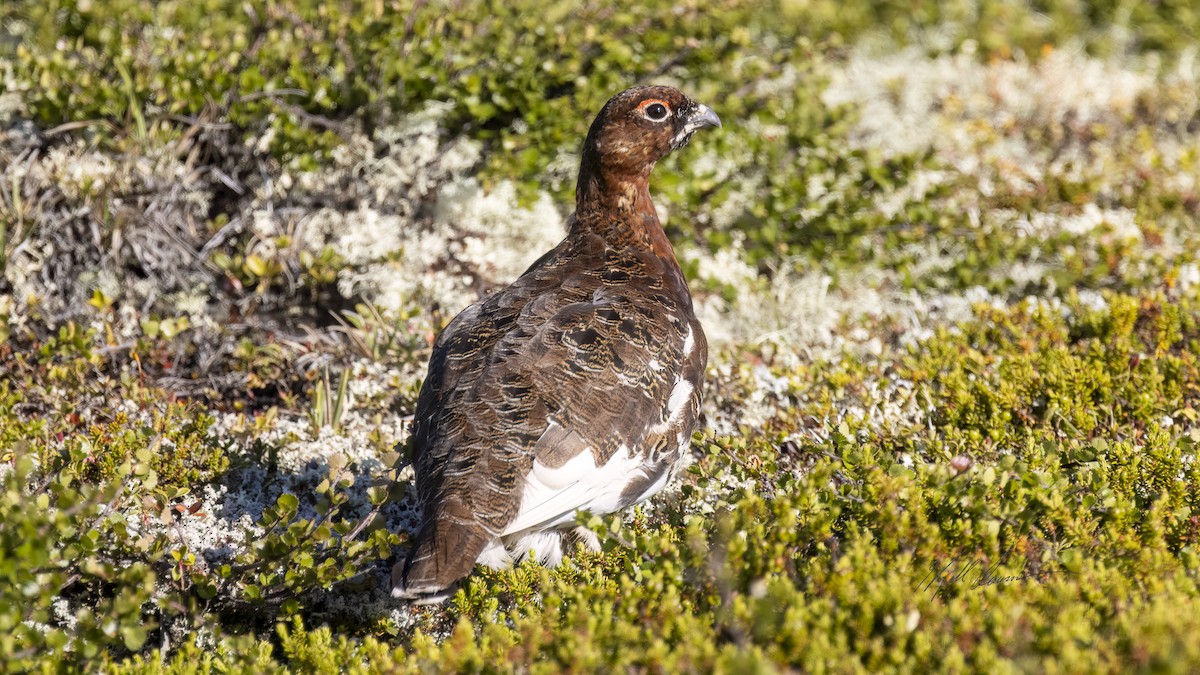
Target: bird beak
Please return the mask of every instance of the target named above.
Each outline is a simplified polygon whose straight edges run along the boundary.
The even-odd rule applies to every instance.
[[[671,141],[671,149],[676,150],[686,145],[695,131],[707,127],[721,127],[721,122],[718,116],[707,106],[700,104],[696,104],[694,109],[687,113],[686,117],[682,117],[683,124],[681,128]]]
[[[705,127],[722,127],[721,122],[718,116],[709,108],[702,104],[697,104],[696,108],[688,117],[685,126],[687,132],[689,133]]]

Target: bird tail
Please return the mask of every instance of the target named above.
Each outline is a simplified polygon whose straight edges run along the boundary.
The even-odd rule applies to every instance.
[[[472,571],[476,560],[494,539],[480,527],[439,527],[437,521],[432,521],[424,525],[404,561],[394,565],[391,575],[392,597],[412,600],[419,604],[440,602],[453,593],[453,586]]]

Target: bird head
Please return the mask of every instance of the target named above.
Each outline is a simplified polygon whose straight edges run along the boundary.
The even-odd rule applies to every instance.
[[[590,128],[584,148],[584,164],[591,162],[603,173],[614,176],[646,177],[656,163],[672,151],[683,147],[698,129],[713,126],[722,126],[718,116],[706,106],[692,100],[677,89],[664,86],[638,86],[619,93],[605,104]]]

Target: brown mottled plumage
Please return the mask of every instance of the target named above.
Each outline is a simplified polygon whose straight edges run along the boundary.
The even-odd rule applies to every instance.
[[[585,141],[569,235],[508,287],[468,307],[447,326],[436,343],[414,417],[412,451],[418,493],[426,512],[407,559],[393,568],[393,594],[399,597],[425,597],[442,592],[469,573],[477,561],[497,565],[531,550],[545,562],[561,557],[561,536],[574,526],[576,510],[608,514],[648,498],[669,481],[686,453],[698,413],[700,387],[707,358],[705,337],[694,313],[689,291],[649,195],[648,177],[656,162],[683,145],[698,128],[721,125],[716,115],[672,87],[634,87],[612,98],[596,118]]]

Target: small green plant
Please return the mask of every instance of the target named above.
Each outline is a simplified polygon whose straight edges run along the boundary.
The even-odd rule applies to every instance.
[[[80,664],[107,649],[140,650],[155,625],[152,614],[156,575],[153,570],[159,542],[155,537],[137,537],[126,507],[144,490],[151,490],[156,478],[145,453],[115,466],[113,480],[100,484],[74,479],[69,472],[39,472],[31,455],[23,453],[13,459],[0,482],[0,570],[8,581],[0,589],[0,650],[9,669],[31,668],[56,654],[65,663]]]
[[[299,597],[316,588],[329,588],[358,576],[372,563],[390,558],[393,545],[399,543],[398,536],[382,528],[379,513],[391,493],[391,478],[384,476],[366,490],[371,509],[362,518],[348,519],[342,517],[349,500],[347,492],[355,483],[355,467],[339,454],[328,459],[328,475],[314,488],[316,517],[300,517],[301,500],[294,494],[282,493],[255,524],[259,529],[247,551],[231,563],[219,566],[207,581],[209,597],[223,592],[227,587],[236,588],[242,602],[252,605],[281,605],[286,613],[295,613],[300,608]]]
[[[326,246],[316,253],[306,250],[299,251],[299,263],[305,284],[313,288],[330,285],[336,282],[338,274],[347,265],[344,259],[330,247]]]
[[[348,383],[351,376],[349,372],[344,370],[338,373],[336,391],[333,384],[329,368],[325,366],[320,376],[313,384],[309,410],[309,420],[313,430],[318,432],[322,429],[327,427],[338,432],[347,403],[346,395]]]
[[[415,352],[427,345],[423,335],[415,332],[411,329],[418,310],[402,311],[393,319],[384,318],[375,305],[368,301],[355,306],[354,310],[344,310],[336,318],[339,325],[337,330],[348,339],[352,351],[363,358],[378,362],[405,362],[414,360]]]
[[[258,253],[251,253],[244,255],[219,252],[213,256],[213,263],[221,270],[240,288],[247,288],[260,295],[266,293],[272,286],[281,283],[285,265],[280,260],[272,258],[269,259]]]

